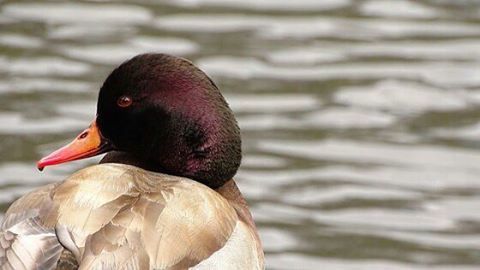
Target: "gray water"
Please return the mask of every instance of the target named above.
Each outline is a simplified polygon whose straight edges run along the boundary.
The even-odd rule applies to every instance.
[[[170,53],[191,59],[209,74],[219,85],[236,114],[243,132],[244,160],[237,179],[250,204],[265,247],[268,269],[479,269],[480,262],[480,31],[480,1],[470,0],[403,1],[399,0],[176,0],[154,1],[128,0],[117,2],[100,0],[71,2],[55,1],[0,1],[0,200],[2,212],[16,198],[35,187],[60,180],[74,171],[99,160],[92,159],[50,168],[41,174],[34,167],[38,158],[72,139],[94,116],[98,88],[113,67],[137,53],[154,51]]]

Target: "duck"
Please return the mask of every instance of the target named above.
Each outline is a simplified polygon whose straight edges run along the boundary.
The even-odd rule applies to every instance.
[[[39,160],[37,164],[38,169],[104,154],[99,164],[81,169],[65,179],[36,189],[16,200],[7,210],[0,228],[0,269],[126,269],[210,269],[238,270],[264,269],[264,254],[259,236],[249,208],[234,179],[242,159],[240,130],[233,113],[216,84],[200,69],[186,59],[162,53],[148,53],[136,56],[122,63],[109,74],[99,91],[96,116],[88,128],[83,131],[71,142]]]

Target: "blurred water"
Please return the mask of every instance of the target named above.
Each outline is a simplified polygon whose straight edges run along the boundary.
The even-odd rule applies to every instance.
[[[251,206],[266,250],[268,269],[478,269],[480,262],[480,133],[480,0],[440,0],[418,1],[388,0],[262,0],[176,0],[155,1],[127,0],[116,2],[100,0],[68,2],[56,1],[0,1],[0,200],[2,212],[17,197],[37,186],[60,179],[95,160],[82,161],[37,172],[33,163],[42,155],[63,144],[88,124],[94,113],[98,88],[111,69],[122,61],[140,52],[159,51],[183,56],[193,60],[217,81],[235,112],[243,132],[245,158],[237,179]]]

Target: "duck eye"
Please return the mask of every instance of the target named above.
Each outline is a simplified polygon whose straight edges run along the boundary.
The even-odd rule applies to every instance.
[[[132,103],[133,102],[131,97],[127,96],[123,96],[119,97],[117,101],[117,105],[123,108],[130,106]]]

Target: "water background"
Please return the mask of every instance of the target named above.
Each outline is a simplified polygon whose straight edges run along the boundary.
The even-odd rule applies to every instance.
[[[480,269],[480,0],[440,0],[418,1],[388,0],[186,0],[138,1],[0,1],[0,202],[2,213],[13,200],[37,186],[60,180],[74,171],[99,160],[92,159],[54,167],[40,174],[35,168],[35,160],[70,140],[90,122],[94,115],[98,88],[113,67],[137,53],[155,51],[187,57],[207,72],[219,85],[237,116],[243,133],[244,159],[237,179],[250,204],[265,247],[268,270],[293,269]]]

